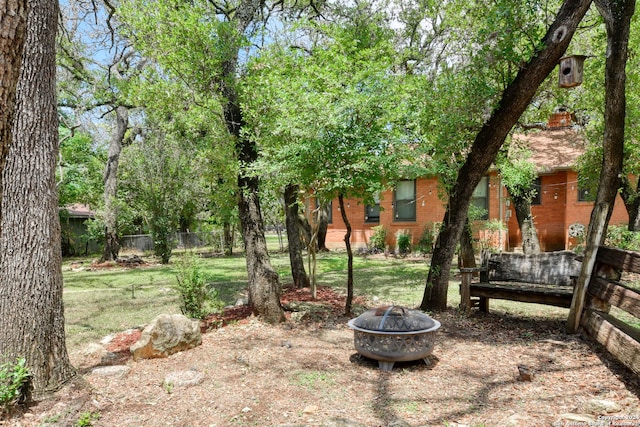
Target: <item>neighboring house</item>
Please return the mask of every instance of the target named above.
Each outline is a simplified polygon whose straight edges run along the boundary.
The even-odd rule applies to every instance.
[[[85,223],[87,220],[95,218],[95,213],[88,206],[81,204],[74,204],[60,209],[60,213],[62,237],[62,250],[64,256],[77,255],[85,255],[91,253],[96,253],[100,251],[99,243],[87,240],[87,227]]]
[[[570,236],[569,229],[575,230],[578,223],[587,228],[593,206],[593,197],[579,187],[578,175],[574,168],[576,160],[584,150],[584,142],[571,125],[570,113],[555,113],[550,119],[546,130],[533,131],[525,135],[516,135],[512,137],[527,144],[532,152],[531,160],[537,165],[539,175],[535,184],[539,189],[537,198],[532,202],[532,211],[542,250],[550,251],[574,248],[578,240]],[[373,232],[372,228],[379,225],[387,230],[387,240],[390,250],[395,250],[396,233],[409,232],[415,245],[426,227],[431,228],[443,220],[445,205],[438,195],[442,193],[436,177],[421,177],[414,180],[399,181],[394,189],[383,192],[375,206],[365,206],[356,200],[345,200],[347,215],[352,226],[352,246],[357,247],[366,246]],[[495,224],[503,224],[503,231],[479,232],[479,239],[492,239],[492,245],[509,251],[521,245],[520,230],[507,193],[496,170],[492,168],[476,188],[472,203],[487,210],[489,223],[496,229]],[[327,234],[327,247],[344,247],[345,228],[339,210],[338,201],[334,200],[330,206],[330,222]],[[618,195],[610,224],[626,224],[629,219],[622,201]],[[483,229],[481,221],[475,228]]]

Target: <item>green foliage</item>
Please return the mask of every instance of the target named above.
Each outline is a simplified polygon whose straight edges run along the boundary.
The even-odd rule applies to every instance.
[[[311,389],[320,389],[325,387],[330,386],[335,383],[332,373],[324,371],[301,371],[294,374],[293,377],[294,383],[303,387]]]
[[[95,144],[89,135],[85,133],[78,133],[72,134],[66,129],[60,128],[60,162],[58,168],[56,169],[59,193],[59,205],[66,206],[76,203],[88,204],[94,206],[99,204],[103,186],[103,171],[106,154],[104,147]]]
[[[502,152],[498,156],[497,163],[501,178],[510,195],[516,197],[530,201],[536,196],[536,189],[532,186],[537,176],[536,166],[530,159],[531,153],[528,147],[522,147],[517,144],[517,141],[511,140],[509,144],[503,148]]]
[[[472,224],[477,221],[482,220],[488,218],[488,212],[487,210],[473,204],[472,203],[469,207],[468,214],[467,214],[469,222]]]
[[[374,232],[369,241],[369,249],[373,252],[384,252],[386,248],[386,241],[387,231],[383,225],[379,225],[372,228],[373,232]]]
[[[427,254],[432,253],[436,237],[439,232],[440,227],[440,223],[427,223],[424,227],[422,231],[421,235],[418,241],[416,249],[423,254]]]
[[[399,170],[399,157],[404,152],[400,142],[402,131],[396,124],[398,107],[397,93],[398,79],[392,72],[394,53],[390,30],[380,14],[365,10],[360,6],[340,9],[336,23],[315,25],[304,20],[295,30],[316,41],[309,49],[313,54],[307,55],[299,49],[285,47],[275,44],[262,52],[261,56],[249,64],[249,73],[242,87],[242,101],[250,136],[260,144],[262,159],[251,172],[261,176],[275,176],[283,186],[294,181],[304,189],[313,189],[314,195],[328,201],[339,195],[364,199],[365,203],[396,178]]]
[[[604,86],[607,46],[605,27],[600,16],[592,17],[586,27],[590,29],[572,42],[573,52],[589,55],[584,64],[584,83],[574,91],[563,91],[559,100],[568,110],[576,113],[583,127],[581,135],[586,141],[585,152],[577,161],[580,188],[587,189],[595,198],[602,169],[603,153],[603,139],[605,124],[604,114],[605,96]],[[623,161],[623,176],[640,175],[640,146],[637,142],[640,138],[640,128],[636,125],[640,119],[640,85],[640,55],[630,54],[627,61],[626,70],[627,83],[625,92],[626,102],[624,135],[625,139]],[[629,47],[638,46],[640,42],[640,16],[637,12],[632,18],[629,39]],[[629,196],[629,201],[639,195],[637,184],[624,189],[620,194],[625,198]]]
[[[153,241],[154,249],[154,254],[160,258],[163,264],[168,264],[172,251],[176,244],[175,239],[172,238],[172,234],[176,228],[176,222],[172,221],[172,215],[169,211],[154,210],[150,219],[150,227],[151,237]]]
[[[412,252],[412,236],[410,232],[405,230],[400,232],[396,235],[396,239],[398,251],[401,255],[404,255]]]
[[[194,200],[205,205],[205,197],[201,182],[197,178],[202,165],[196,153],[194,145],[182,140],[176,134],[154,130],[142,141],[125,148],[121,160],[121,190],[119,196],[122,200],[123,211],[128,211],[127,206],[134,207],[144,220],[153,239],[155,254],[160,257],[162,263],[168,263],[175,243],[172,238],[180,223],[180,219],[189,216],[184,213],[190,209]]]
[[[507,228],[505,224],[502,220],[498,219],[492,219],[487,221],[483,224],[482,229],[488,230],[491,231],[503,231],[507,230]]]
[[[179,292],[181,300],[181,311],[186,316],[197,319],[201,319],[211,312],[219,310],[222,306],[222,302],[218,298],[217,294],[214,288],[208,286],[208,282],[207,277],[200,265],[197,257],[193,255],[187,255],[180,261],[177,279],[178,284],[177,288]]]
[[[626,225],[610,225],[608,228],[605,243],[608,246],[616,247],[622,249],[636,251],[640,251],[640,232],[629,231]]]
[[[222,83],[223,73],[226,61],[235,57],[239,48],[248,46],[247,40],[241,35],[236,33],[236,24],[225,19],[219,19],[214,5],[203,1],[186,2],[171,0],[152,2],[137,0],[123,1],[120,9],[121,17],[127,24],[127,35],[144,54],[156,60],[169,75],[185,81],[186,86],[201,94],[207,93]]]
[[[221,106],[228,101],[220,93],[224,87],[233,86],[234,82],[223,79],[223,75],[237,58],[237,50],[247,45],[243,36],[236,33],[236,25],[215,15],[221,12],[208,2],[197,1],[188,3],[165,0],[152,3],[135,0],[122,2],[121,18],[126,24],[126,31],[136,48],[155,61],[155,67],[147,67],[135,86],[130,87],[130,95],[136,105],[145,105],[146,125],[152,130],[155,148],[133,155],[150,165],[152,157],[163,161],[164,166],[159,171],[160,161],[156,161],[155,171],[146,171],[140,185],[140,173],[133,184],[127,200],[141,200],[139,211],[155,240],[161,245],[158,254],[164,260],[170,258],[171,246],[167,236],[179,226],[181,230],[197,228],[199,222],[204,221],[219,225],[237,223],[237,187],[238,165],[234,148],[234,139],[229,137]],[[159,191],[165,193],[164,198],[151,196]],[[156,189],[149,188],[154,180]],[[139,169],[140,160],[133,170]]]
[[[12,406],[19,401],[23,395],[23,389],[27,384],[29,374],[26,365],[26,360],[23,358],[18,358],[15,363],[8,363],[0,364],[0,415],[6,412],[9,412]]]
[[[95,218],[93,219],[88,219],[83,223],[86,227],[86,233],[80,236],[79,237],[82,243],[86,245],[87,243],[92,241],[101,242],[104,238],[104,222],[99,219]]]
[[[100,413],[96,412],[89,411],[81,413],[79,419],[74,423],[74,427],[90,427],[94,425],[94,422],[100,420]]]

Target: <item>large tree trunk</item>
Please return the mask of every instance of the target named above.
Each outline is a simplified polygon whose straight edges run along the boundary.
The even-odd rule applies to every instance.
[[[239,216],[242,227],[248,278],[250,304],[253,306],[255,313],[268,323],[278,323],[285,320],[284,313],[280,301],[280,286],[278,274],[272,267],[268,254],[258,195],[258,179],[240,176],[238,180],[239,188]]]
[[[292,276],[295,288],[309,287],[310,283],[304,267],[304,260],[302,255],[303,243],[301,237],[301,232],[299,228],[299,218],[298,199],[299,185],[289,185],[285,186],[284,195],[286,228],[288,241],[288,247]]]
[[[58,151],[58,126],[55,84],[55,39],[57,27],[58,3],[53,0],[30,0],[28,26],[22,66],[17,92],[16,112],[13,131],[14,137],[4,172],[2,234],[0,238],[0,362],[14,362],[16,357],[25,357],[30,375],[30,397],[36,400],[57,389],[76,375],[66,351],[62,291],[60,227],[55,175]]]
[[[636,188],[634,190],[633,186],[628,177],[623,176],[622,178],[621,197],[626,208],[629,220],[628,223],[628,230],[635,232],[640,231],[640,188],[638,188],[640,181],[636,184]]]
[[[456,245],[460,238],[468,213],[469,204],[474,190],[494,160],[508,133],[528,106],[538,87],[555,67],[566,50],[577,26],[589,8],[592,0],[565,0],[556,17],[542,41],[540,49],[520,70],[515,78],[504,91],[499,105],[477,135],[465,162],[460,170],[455,184],[452,190],[432,259],[421,306],[422,310],[433,309],[442,310],[446,309],[449,276]]]
[[[614,205],[617,192],[621,185],[624,150],[624,135],[626,108],[626,99],[625,95],[626,75],[625,71],[628,55],[628,44],[631,22],[635,7],[635,0],[595,0],[596,5],[605,22],[607,37],[607,52],[605,74],[605,122],[603,152],[603,160],[598,190],[587,233],[586,246],[581,272],[576,285],[566,327],[567,333],[576,333],[579,327],[585,300],[599,245],[604,243],[608,224]]]
[[[475,252],[473,246],[473,238],[472,231],[468,218],[466,222],[461,237],[460,242],[459,267],[472,268],[476,267]]]
[[[117,206],[116,202],[117,190],[117,174],[120,156],[126,131],[128,126],[128,111],[126,107],[120,106],[116,108],[116,124],[114,133],[111,139],[108,152],[108,156],[103,178],[104,184],[104,205],[105,244],[102,258],[105,261],[112,261],[117,259],[119,252],[119,245],[117,231]]]
[[[285,320],[284,311],[280,302],[280,286],[278,274],[271,265],[266,243],[263,220],[259,200],[259,182],[257,177],[245,175],[241,172],[238,177],[238,184],[239,192],[238,197],[239,217],[242,229],[248,277],[249,299],[255,313],[268,323],[278,323]],[[243,122],[240,108],[234,91],[227,90],[227,102],[224,109],[225,118],[230,133],[235,137],[237,150],[241,164],[250,164],[257,159],[257,151],[254,143],[241,136],[240,131]]]
[[[0,113],[0,201],[2,198],[2,174],[10,146],[14,113],[16,89],[20,73],[27,16],[27,0],[7,0],[3,5],[4,9],[0,15],[0,65]],[[0,220],[3,214],[0,206]]]
[[[238,176],[238,199],[239,215],[244,243],[248,276],[249,298],[256,314],[269,323],[277,323],[286,320],[280,301],[280,286],[278,274],[271,265],[264,233],[264,225],[259,202],[259,182],[257,177],[245,175],[242,169]],[[244,120],[240,106],[236,86],[239,41],[252,22],[262,4],[261,0],[242,0],[236,8],[234,20],[237,33],[229,32],[225,41],[228,45],[227,56],[222,64],[221,89],[224,100],[223,110],[225,122],[229,133],[234,139],[240,165],[250,165],[257,160],[257,148],[254,142],[242,135]]]
[[[536,254],[540,253],[540,245],[531,210],[531,202],[527,197],[513,196],[512,194],[511,199],[513,203],[517,221],[521,232],[522,240],[522,246],[524,254]]]
[[[338,198],[340,207],[341,214],[346,230],[344,238],[346,248],[348,257],[347,272],[347,296],[345,306],[345,315],[350,315],[351,313],[352,304],[354,291],[353,286],[353,254],[350,240],[352,232],[352,228],[350,223],[348,220],[344,203],[344,198],[341,193]]]

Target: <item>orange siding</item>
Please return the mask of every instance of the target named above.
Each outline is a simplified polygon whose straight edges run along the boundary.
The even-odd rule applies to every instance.
[[[407,231],[411,233],[414,245],[418,242],[425,226],[442,221],[445,210],[445,206],[438,196],[438,184],[436,178],[418,178],[416,182],[416,221],[394,221],[393,190],[387,190],[380,195],[380,223],[365,222],[365,206],[357,200],[345,200],[347,215],[353,231],[351,240],[353,247],[366,246],[373,232],[372,228],[378,225],[383,225],[387,232],[387,243],[393,250],[396,240],[395,235],[399,232]],[[339,209],[337,198],[332,205],[333,220],[328,229],[326,243],[329,248],[344,248],[344,237],[346,230]]]
[[[577,242],[568,235],[569,224],[578,223],[588,225],[593,206],[593,202],[578,202],[577,172],[571,171],[560,171],[555,173],[541,176],[541,204],[532,206],[532,212],[543,252],[573,248]],[[383,225],[387,232],[387,243],[392,251],[396,242],[396,232],[408,231],[412,234],[413,244],[417,243],[425,227],[442,221],[445,211],[445,204],[439,197],[437,178],[418,178],[416,182],[416,221],[394,221],[393,190],[387,190],[380,195],[381,202],[380,223],[365,222],[365,206],[356,200],[345,200],[348,218],[352,226],[352,246],[357,247],[366,246],[375,226]],[[495,172],[491,172],[489,182],[489,219],[503,220],[509,229],[502,243],[503,249],[508,250],[521,245],[521,235],[513,209],[508,199],[508,193]],[[332,222],[329,226],[326,243],[329,248],[344,248],[344,236],[346,231],[336,198],[332,205]],[[627,224],[628,216],[619,195],[609,224]]]
[[[541,204],[532,206],[532,212],[539,237],[542,251],[548,251],[570,249],[576,246],[576,240],[568,236],[568,229],[571,224],[579,223],[587,227],[593,207],[593,202],[578,201],[577,173],[573,171],[562,171],[554,174],[541,176],[542,191],[541,196]],[[618,195],[611,219],[609,224],[626,224],[628,220],[628,215],[621,199]],[[509,229],[509,238],[511,247],[521,246],[521,236],[515,215],[511,207],[511,217],[508,223]]]

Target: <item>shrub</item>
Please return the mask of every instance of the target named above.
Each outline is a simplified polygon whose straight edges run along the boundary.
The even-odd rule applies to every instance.
[[[374,232],[369,241],[370,250],[373,252],[384,252],[386,245],[386,236],[387,232],[384,226],[380,225],[372,228]]]
[[[74,427],[90,427],[94,425],[94,421],[96,421],[100,419],[100,413],[96,412],[92,412],[88,411],[90,412],[83,412],[78,419],[74,425]]]
[[[162,264],[167,264],[172,254],[172,250],[176,243],[171,238],[171,234],[174,229],[171,219],[165,216],[157,215],[150,221],[150,231],[154,245],[154,254],[159,257],[160,257]]]
[[[0,365],[0,415],[5,412],[9,412],[11,406],[18,402],[23,395],[23,388],[27,385],[27,381],[29,376],[27,367],[26,366],[26,360],[23,358],[18,358],[15,363],[7,363]]]
[[[178,289],[181,299],[181,310],[184,315],[191,318],[201,319],[211,312],[217,311],[222,307],[222,303],[219,299],[216,290],[208,286],[206,276],[202,271],[199,265],[198,258],[192,255],[185,255],[180,264],[177,278],[178,284]]]
[[[436,226],[439,224],[429,223],[424,226],[420,239],[418,240],[417,249],[420,252],[424,254],[432,253],[438,227]]]
[[[611,246],[627,250],[640,251],[640,232],[629,231],[626,225],[610,225],[608,228],[605,244]]]
[[[412,248],[412,236],[410,232],[406,231],[403,231],[398,233],[396,238],[398,250],[401,255],[407,254],[411,252]]]

